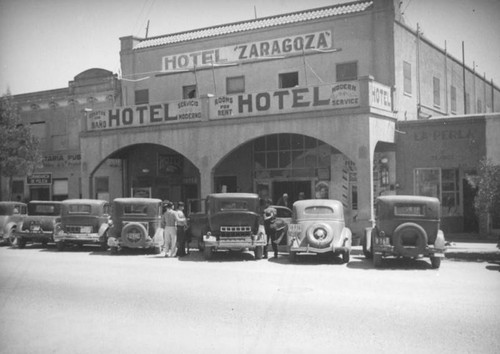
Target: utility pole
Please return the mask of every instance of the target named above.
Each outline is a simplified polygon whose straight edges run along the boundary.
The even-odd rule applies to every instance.
[[[146,32],[145,36],[146,40],[148,38],[148,34],[149,28],[150,20],[147,21]]]

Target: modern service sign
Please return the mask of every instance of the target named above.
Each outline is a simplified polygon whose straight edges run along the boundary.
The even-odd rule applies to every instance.
[[[327,85],[285,89],[274,91],[243,94],[215,97],[210,100],[210,119],[225,118],[286,113],[290,113],[304,111],[347,108],[358,107],[360,103],[359,81],[351,81]]]
[[[154,125],[175,122],[201,120],[201,104],[199,99],[190,99],[180,101],[147,105],[120,107],[104,110],[98,110],[87,113],[87,129],[91,131],[111,129],[137,127],[141,126]]]

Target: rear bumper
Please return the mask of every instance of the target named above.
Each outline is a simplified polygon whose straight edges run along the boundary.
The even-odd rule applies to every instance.
[[[373,245],[373,252],[376,254],[380,254],[383,256],[401,256],[398,251],[394,246],[390,245]],[[419,254],[419,256],[424,257],[430,256],[440,258],[445,258],[445,249],[437,248],[431,245],[426,247],[424,251]]]
[[[100,243],[100,237],[98,233],[81,234],[67,233],[61,233],[63,234],[54,235],[54,241],[57,242],[63,242],[84,243]]]
[[[163,243],[162,241],[156,241],[155,243],[154,239],[147,239],[141,242],[136,243],[138,244],[133,244],[122,242],[121,238],[111,237],[109,237],[107,241],[107,245],[110,247],[127,248],[147,249],[148,248],[160,247],[164,244]]]
[[[53,241],[53,233],[51,232],[16,232],[15,231],[14,236],[20,239],[25,241],[36,242],[42,242],[46,241],[51,242]]]
[[[304,253],[309,254],[328,253],[326,252],[343,253],[350,252],[350,247],[344,247],[346,246],[338,247],[333,247],[333,246],[325,248],[318,248],[314,247],[307,245],[309,246],[303,247],[296,247],[290,246],[289,248],[289,252]]]

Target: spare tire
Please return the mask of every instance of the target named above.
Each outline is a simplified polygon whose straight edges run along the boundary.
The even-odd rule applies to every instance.
[[[124,246],[133,247],[139,244],[143,240],[147,237],[147,231],[145,227],[140,223],[132,222],[124,226],[122,230],[121,235],[122,242]]]
[[[311,225],[307,230],[306,235],[307,240],[312,247],[321,248],[325,248],[329,246],[333,239],[333,231],[331,227],[327,224],[321,223]]]
[[[405,257],[417,257],[425,251],[427,245],[428,237],[426,231],[419,225],[415,223],[403,223],[397,227],[394,231],[392,238],[393,245],[398,255]]]

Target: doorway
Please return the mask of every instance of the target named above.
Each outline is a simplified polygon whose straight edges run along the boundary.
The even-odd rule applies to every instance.
[[[272,191],[273,199],[273,203],[277,203],[278,199],[285,193],[287,193],[291,202],[290,205],[298,199],[300,192],[303,192],[305,199],[311,199],[311,180],[305,181],[274,181],[272,185],[273,186]]]

